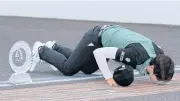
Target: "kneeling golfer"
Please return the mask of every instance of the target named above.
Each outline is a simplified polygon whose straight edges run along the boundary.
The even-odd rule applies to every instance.
[[[134,76],[133,69],[137,70],[143,75],[149,75],[151,81],[164,81],[166,82],[171,80],[174,74],[174,63],[172,59],[168,56],[164,54],[163,50],[156,45],[153,41],[146,37],[142,35],[135,32],[129,30],[118,25],[104,25],[102,26],[97,26],[91,29],[87,32],[85,34],[75,49],[76,50],[72,50],[63,46],[57,44],[53,41],[49,41],[44,44],[40,42],[36,42],[33,47],[32,58],[32,62],[31,66],[30,71],[33,71],[35,67],[40,60],[43,60],[55,66],[62,73],[67,76],[71,76],[81,71],[86,74],[91,74],[100,69],[105,79],[109,85],[114,85],[127,86],[131,84],[134,80]],[[111,74],[110,70],[107,64],[107,59],[113,59],[124,64],[124,65],[116,68],[113,74]]]

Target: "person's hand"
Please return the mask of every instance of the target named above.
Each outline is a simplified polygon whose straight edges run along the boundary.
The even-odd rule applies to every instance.
[[[151,75],[155,74],[153,72],[154,67],[152,66],[148,66],[150,67],[146,67],[148,68],[146,69],[150,75]]]
[[[115,85],[113,86],[117,86],[117,85],[113,78],[110,78],[106,80],[109,85],[111,86]]]
[[[149,71],[149,76],[151,81],[156,82],[158,81],[156,77],[153,72],[154,67],[153,66],[149,66],[147,69],[148,73]]]

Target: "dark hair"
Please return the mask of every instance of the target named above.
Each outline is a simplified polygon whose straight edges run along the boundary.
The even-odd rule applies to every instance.
[[[118,85],[125,87],[125,86],[129,86],[134,80],[134,73],[133,68],[129,65],[123,65],[118,67],[117,67],[114,72],[113,77],[113,78]]]
[[[150,65],[154,65],[154,74],[156,77],[158,81],[170,81],[172,78],[174,74],[174,63],[172,59],[170,57],[163,54],[159,54],[161,55],[157,55],[154,59],[151,60]]]

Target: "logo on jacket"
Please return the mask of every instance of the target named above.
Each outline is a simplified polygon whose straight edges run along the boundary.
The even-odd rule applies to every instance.
[[[123,61],[125,53],[124,51],[121,52],[120,61]]]

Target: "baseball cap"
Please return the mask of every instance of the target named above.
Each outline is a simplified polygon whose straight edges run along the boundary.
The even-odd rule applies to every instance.
[[[129,86],[134,80],[134,71],[132,67],[133,66],[127,65],[123,65],[118,67],[114,70],[113,77],[113,78],[118,85],[125,87],[125,86]]]

